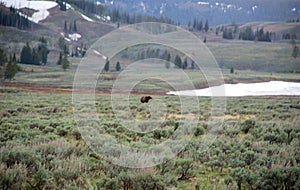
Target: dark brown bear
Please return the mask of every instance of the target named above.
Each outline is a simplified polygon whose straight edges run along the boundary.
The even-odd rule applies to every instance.
[[[152,100],[152,97],[150,96],[143,96],[143,98],[142,96],[140,100],[141,102],[142,103],[148,103],[151,98]]]

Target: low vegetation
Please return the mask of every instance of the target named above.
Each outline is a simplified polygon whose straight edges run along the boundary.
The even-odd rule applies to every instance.
[[[195,127],[195,132],[189,144],[173,160],[166,160],[161,164],[155,167],[140,169],[129,169],[110,164],[99,154],[89,149],[82,138],[74,121],[70,94],[59,94],[37,93],[1,88],[0,99],[0,123],[1,127],[0,138],[0,188],[5,189],[85,189],[89,188],[100,189],[165,189],[169,188],[184,189],[198,188],[203,189],[299,189],[300,173],[299,147],[300,143],[299,116],[299,99],[295,97],[256,98],[252,97],[242,98],[227,98],[227,110],[224,117],[224,122],[216,140],[209,147],[201,148],[201,142],[207,135],[208,120],[210,116],[210,98],[199,98],[200,110],[199,125]],[[180,113],[180,103],[178,97],[172,96],[160,96],[166,105],[168,111],[165,124],[158,129],[145,134],[135,133],[126,129],[117,122],[111,107],[109,95],[97,95],[96,100],[97,112],[105,129],[107,134],[130,146],[136,146],[151,143],[160,143],[169,137],[180,125],[180,118],[189,117]],[[138,95],[131,95],[130,100],[130,108],[133,116],[139,119],[149,116],[147,105],[140,103]]]

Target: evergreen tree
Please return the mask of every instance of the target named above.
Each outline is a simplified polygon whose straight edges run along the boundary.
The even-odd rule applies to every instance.
[[[192,59],[191,65],[191,69],[194,70],[195,68],[195,63]]]
[[[234,74],[234,69],[235,68],[231,67],[230,72],[232,74]]]
[[[194,18],[193,27],[193,29],[196,29],[197,25],[198,22],[196,18]]]
[[[60,52],[58,62],[57,60],[57,65],[61,65],[62,64],[63,54],[64,53]]]
[[[25,46],[22,49],[20,58],[20,62],[26,64],[32,64],[33,60],[32,62],[32,51],[30,47],[28,41]]]
[[[169,52],[167,55],[167,59],[166,59],[169,63],[171,59],[171,54]]]
[[[33,48],[32,53],[32,62],[29,64],[40,65],[41,59],[39,54],[36,50],[36,49]]]
[[[104,68],[104,69],[107,73],[109,70],[109,66],[110,68],[109,63],[110,65],[108,58],[107,58]]]
[[[243,31],[241,32],[239,37],[240,39],[253,41],[255,39],[255,35],[254,35],[251,27],[250,26],[248,27]]]
[[[293,49],[292,56],[293,57],[296,59],[298,57],[299,49],[296,45],[295,45]]]
[[[5,64],[7,61],[7,57],[3,49],[1,47],[0,50],[0,66]]]
[[[72,32],[72,23],[70,21],[69,26],[69,31],[68,31],[70,35]]]
[[[12,61],[15,62],[17,62],[16,55],[17,54],[13,53]]]
[[[62,11],[66,11],[67,9],[66,2],[65,2],[61,0],[58,0],[56,1],[60,7],[61,12]]]
[[[182,61],[180,57],[181,56],[176,55],[174,62],[174,63],[178,68],[182,68]]]
[[[13,79],[16,73],[18,72],[19,68],[17,64],[11,60],[7,63],[6,68],[4,74],[4,78],[9,80]]]
[[[86,44],[81,50],[81,57],[84,57],[86,53],[87,49]]]
[[[48,57],[47,57],[50,51],[48,50],[47,45],[47,41],[46,39],[42,37],[39,41],[40,41],[40,43],[38,47],[38,52],[40,59],[43,64],[46,64],[48,59]]]
[[[66,54],[65,54],[61,62],[61,65],[64,71],[66,71],[66,69],[68,69],[70,65],[70,63],[68,59]]]
[[[74,20],[73,29],[74,32],[77,33],[77,27],[76,20]]]
[[[203,29],[203,22],[201,18],[200,22],[197,23],[197,29],[198,31],[202,31]]]
[[[64,30],[65,36],[68,32],[67,21],[65,21],[64,24]]]
[[[188,63],[187,58],[185,58],[183,64],[182,65],[182,69],[186,69],[188,67]]]
[[[116,71],[120,71],[121,69],[120,63],[118,61],[116,64]]]
[[[209,29],[209,24],[207,18],[205,24],[204,29],[206,33]]]

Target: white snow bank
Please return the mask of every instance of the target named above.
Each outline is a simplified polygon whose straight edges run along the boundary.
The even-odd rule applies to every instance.
[[[271,82],[254,83],[246,84],[242,83],[234,84],[227,84],[219,86],[208,88],[196,90],[178,91],[171,91],[166,94],[168,94],[172,95],[187,96],[225,96],[229,97],[246,96],[273,96],[282,95],[295,96],[295,95],[299,96],[300,94],[300,83],[293,82],[273,81],[269,81]]]
[[[209,5],[209,2],[203,2],[199,1],[198,4],[199,5]]]
[[[86,20],[90,22],[94,22],[95,21],[90,18],[82,14],[80,15]]]
[[[26,8],[26,7],[37,11],[30,17],[28,19],[36,23],[37,23],[42,20],[46,19],[49,15],[50,14],[47,10],[54,7],[58,5],[56,2],[52,1],[37,1],[19,0],[0,0],[0,2],[4,2],[7,7],[11,7],[10,6],[14,7],[18,9],[22,8]]]
[[[102,59],[106,60],[108,58],[96,50],[93,50],[94,53],[102,57]]]
[[[82,36],[80,34],[76,33],[72,34],[69,34],[68,37],[73,41],[78,41]]]

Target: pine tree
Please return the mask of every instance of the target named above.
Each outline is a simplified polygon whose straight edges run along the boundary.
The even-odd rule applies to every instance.
[[[47,57],[50,51],[48,50],[47,45],[47,41],[46,39],[42,37],[39,41],[42,43],[40,44],[39,44],[38,48],[38,52],[40,59],[43,64],[46,64],[48,59],[48,57]]]
[[[293,49],[292,56],[293,57],[296,59],[298,57],[299,49],[296,45],[295,45]]]
[[[169,63],[171,59],[171,54],[169,52],[167,55],[167,59],[166,59]]]
[[[17,64],[11,60],[7,63],[6,68],[4,74],[4,78],[9,80],[13,79],[16,73],[18,72],[19,68]]]
[[[194,70],[195,68],[195,63],[192,59],[191,65],[191,69]]]
[[[203,22],[201,18],[200,22],[197,23],[197,30],[202,31],[203,29]]]
[[[209,26],[207,18],[206,20],[204,29],[206,33],[209,29]]]
[[[74,32],[77,33],[77,27],[76,20],[74,20],[73,29]]]
[[[12,61],[15,62],[17,62],[16,55],[17,54],[13,53]]]
[[[183,64],[182,65],[182,69],[186,69],[188,67],[188,63],[187,58],[185,58]]]
[[[63,54],[64,53],[60,52],[58,62],[57,60],[57,65],[61,65],[62,63]]]
[[[32,64],[33,60],[32,59],[32,51],[30,47],[28,41],[25,46],[22,49],[20,58],[20,62],[26,64]]]
[[[197,21],[198,22],[196,18],[194,18],[193,27],[193,29],[196,29],[197,25]]]
[[[1,47],[0,50],[0,66],[5,64],[7,61],[7,57],[3,49]]]
[[[110,64],[108,59],[107,58],[104,68],[105,72],[108,72],[109,70],[109,66],[110,68],[109,64]]]
[[[61,65],[64,71],[66,71],[66,69],[68,69],[70,65],[70,63],[68,59],[66,54],[65,54],[61,62]]]
[[[178,68],[182,68],[182,61],[180,57],[181,56],[176,55],[174,62],[174,63]]]
[[[121,69],[120,63],[118,61],[116,64],[116,71],[120,71]]]
[[[31,64],[38,65],[40,65],[41,59],[39,54],[33,47],[32,54],[32,60]]]
[[[72,32],[72,23],[70,21],[69,26],[69,31],[68,31],[70,35]]]
[[[64,23],[64,31],[65,35],[68,33],[67,22],[66,20]]]

